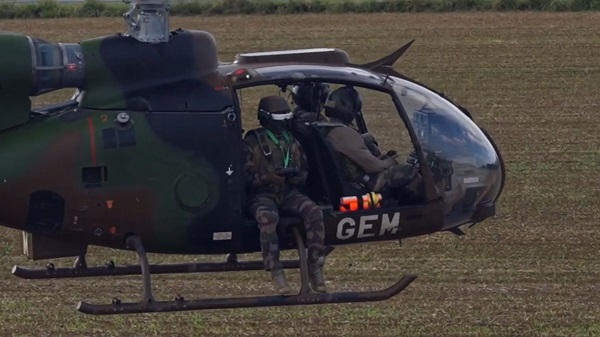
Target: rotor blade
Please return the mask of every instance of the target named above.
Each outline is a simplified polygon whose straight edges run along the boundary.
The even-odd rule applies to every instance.
[[[360,68],[374,70],[380,67],[385,66],[391,67],[410,47],[415,40],[413,39],[392,53],[378,60],[368,63],[360,65],[354,65]]]

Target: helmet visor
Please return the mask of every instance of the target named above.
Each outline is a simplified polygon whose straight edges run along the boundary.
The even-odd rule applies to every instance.
[[[270,115],[272,120],[279,121],[288,120],[293,118],[293,112],[289,112],[287,113],[282,113],[284,114],[277,113],[273,113]]]

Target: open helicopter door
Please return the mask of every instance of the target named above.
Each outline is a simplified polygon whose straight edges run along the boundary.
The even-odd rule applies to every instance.
[[[391,240],[432,232],[439,229],[443,220],[442,208],[427,167],[419,164],[422,160],[408,118],[404,115],[396,97],[384,87],[379,86],[359,87],[360,83],[341,84],[331,82],[306,80],[302,82],[292,82],[287,85],[262,83],[256,86],[245,87],[238,92],[239,104],[246,114],[255,112],[259,98],[266,95],[284,95],[287,90],[299,83],[326,84],[332,92],[346,86],[352,86],[357,89],[362,101],[362,109],[351,126],[362,136],[366,144],[370,144],[371,157],[393,157],[402,171],[417,172],[414,176],[397,186],[388,188],[377,196],[377,201],[363,199],[373,195],[373,180],[378,174],[349,172],[348,166],[352,166],[349,159],[334,149],[328,137],[332,130],[343,125],[330,116],[324,117],[324,110],[315,122],[294,121],[293,133],[301,143],[308,160],[309,174],[304,193],[323,207],[326,232],[326,244],[330,245],[372,241]],[[294,239],[285,234],[280,243],[283,249],[295,248]],[[247,129],[257,128],[258,122],[251,117],[245,119]],[[252,230],[244,237],[257,236],[255,224],[251,223]],[[392,181],[404,177],[389,177]],[[297,108],[290,96],[292,107]]]

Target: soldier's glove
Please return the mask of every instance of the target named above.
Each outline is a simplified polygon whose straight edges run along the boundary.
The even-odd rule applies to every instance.
[[[371,143],[375,145],[376,146],[380,146],[374,137],[374,136],[369,133],[363,133],[365,134],[361,134],[362,137],[365,142]]]
[[[261,181],[262,181],[275,185],[281,185],[285,183],[285,177],[283,177],[277,174],[273,173],[269,173],[262,176]]]
[[[279,176],[282,177],[289,178],[297,176],[300,172],[300,170],[296,167],[289,167],[287,168],[280,168],[276,169],[275,173]]]
[[[382,156],[381,152],[378,147],[379,145],[378,143],[372,135],[368,133],[366,133],[361,135],[365,144],[369,150],[374,156],[378,157]]]
[[[398,155],[396,151],[390,150],[380,157],[380,159],[394,158]]]

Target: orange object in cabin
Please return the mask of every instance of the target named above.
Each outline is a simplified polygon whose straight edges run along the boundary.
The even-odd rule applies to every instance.
[[[361,197],[362,203],[361,205],[363,210],[374,208],[381,208],[381,202],[383,198],[381,194],[373,192],[369,192]],[[353,212],[359,210],[359,198],[356,196],[348,196],[340,198],[340,205],[339,210],[342,212]]]

